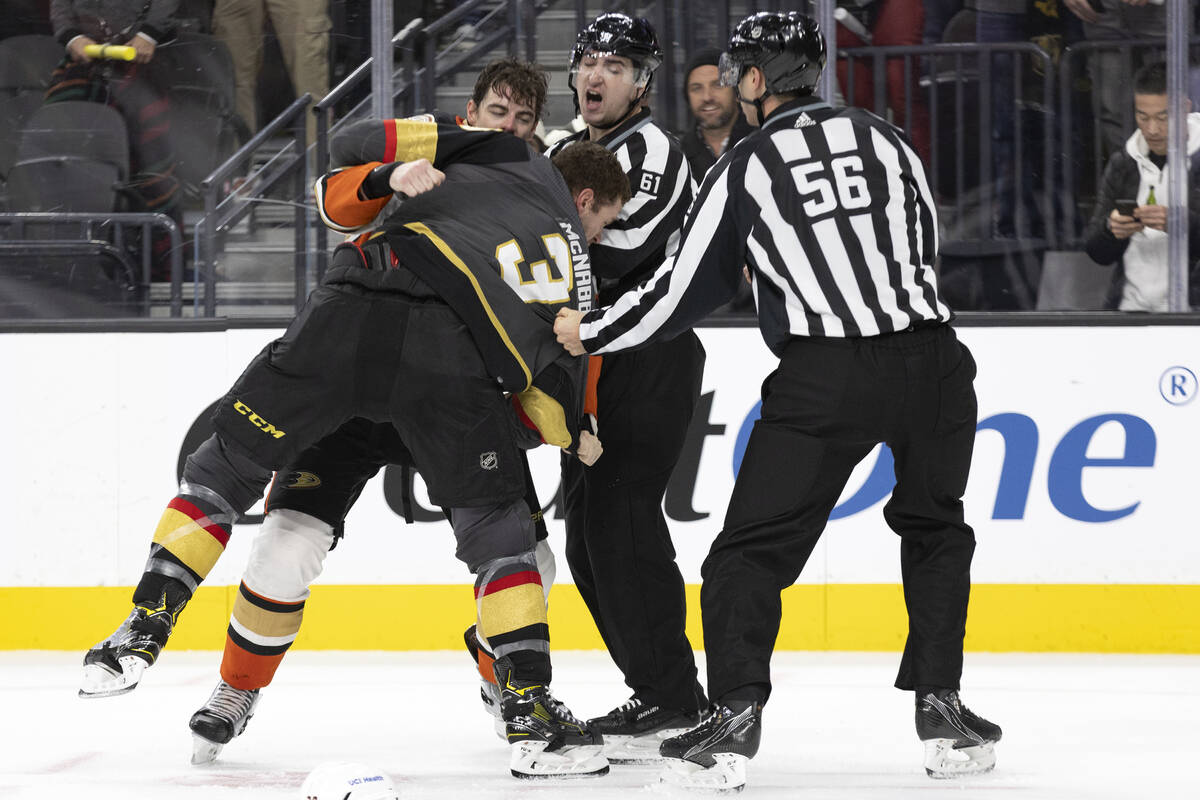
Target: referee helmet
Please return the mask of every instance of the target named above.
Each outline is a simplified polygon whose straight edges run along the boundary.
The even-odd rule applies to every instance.
[[[737,26],[731,35],[727,51],[722,55],[719,70],[722,85],[736,87],[747,67],[756,66],[764,73],[767,93],[807,95],[813,93],[826,60],[825,41],[816,20],[798,12],[760,12],[747,17]]]
[[[654,72],[662,62],[663,54],[653,27],[645,18],[635,18],[620,12],[602,13],[579,32],[569,61],[568,84],[574,90],[576,76],[583,58],[586,53],[615,55],[628,58],[639,72],[634,83],[647,85]]]

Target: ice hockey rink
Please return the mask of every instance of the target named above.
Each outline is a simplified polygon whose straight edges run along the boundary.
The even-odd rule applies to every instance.
[[[0,798],[205,800],[298,798],[302,779],[323,761],[359,760],[388,772],[404,798],[569,798],[687,797],[703,795],[659,784],[656,766],[616,766],[602,778],[567,781],[518,781],[508,775],[507,747],[496,738],[478,697],[471,663],[465,653],[293,652],[285,660],[244,735],[230,743],[213,766],[192,767],[188,718],[215,685],[220,653],[167,651],[134,693],[85,701],[76,696],[81,654],[61,652],[0,652],[0,702],[5,714],[0,761]],[[780,653],[773,659],[774,694],[765,712],[763,748],[750,764],[745,797],[830,800],[1005,797],[1019,800],[1200,798],[1200,656],[967,654],[963,698],[970,707],[1004,727],[996,771],[988,775],[962,781],[932,781],[925,776],[913,727],[911,695],[891,688],[898,656],[890,653]],[[606,654],[598,650],[555,653],[555,693],[581,716],[599,715],[624,699],[624,686]]]

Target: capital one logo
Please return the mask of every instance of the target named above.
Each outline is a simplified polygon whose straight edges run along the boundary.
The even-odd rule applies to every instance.
[[[1140,501],[1117,508],[1097,508],[1083,494],[1084,469],[1111,468],[1149,468],[1155,464],[1157,439],[1153,429],[1144,419],[1131,414],[1109,413],[1086,418],[1073,426],[1054,446],[1048,466],[1047,493],[1054,508],[1064,516],[1081,522],[1100,523],[1113,521],[1130,515],[1137,509]],[[991,517],[998,520],[1023,519],[1030,492],[1040,436],[1037,424],[1027,415],[1008,411],[985,418],[977,424],[977,432],[993,431],[1003,438],[1004,454]],[[833,509],[830,520],[844,518],[868,509],[886,499],[895,485],[893,454],[886,445],[881,445],[869,475],[857,490]],[[1097,432],[1104,425],[1119,425],[1124,433],[1124,453],[1114,457],[1092,457],[1088,455],[1089,445]],[[738,434],[734,449],[733,470],[736,477],[752,429],[761,412],[761,401],[749,413]]]

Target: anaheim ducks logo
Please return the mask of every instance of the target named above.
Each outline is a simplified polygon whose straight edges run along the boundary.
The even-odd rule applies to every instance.
[[[302,471],[296,471],[288,474],[284,488],[293,489],[314,489],[320,486],[322,482],[320,478],[314,473]]]

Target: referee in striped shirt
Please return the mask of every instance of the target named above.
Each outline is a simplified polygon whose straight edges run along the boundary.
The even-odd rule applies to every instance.
[[[563,458],[563,491],[566,521],[566,555],[571,573],[613,660],[634,695],[604,716],[588,720],[589,727],[606,737],[606,755],[615,763],[642,759],[641,744],[657,748],[659,731],[691,727],[707,704],[685,629],[686,613],[685,587],[663,510],[663,500],[672,471],[678,461],[700,393],[705,352],[689,325],[641,350],[593,359],[588,370],[596,385],[598,435],[604,443],[604,455],[589,468]],[[653,120],[644,102],[662,53],[650,22],[621,13],[602,13],[578,33],[571,60],[570,82],[587,129],[554,145],[553,154],[577,141],[592,141],[615,153],[629,178],[633,195],[589,252],[600,303],[615,298],[651,276],[677,244],[694,191],[688,164],[679,143]]]
[[[957,700],[975,534],[965,521],[961,499],[967,482],[977,420],[974,359],[947,324],[953,315],[939,297],[933,265],[937,251],[938,219],[922,164],[902,132],[864,110],[832,108],[812,94],[826,57],[817,23],[795,12],[754,14],[739,25],[722,60],[722,82],[735,86],[749,121],[761,127],[724,155],[708,173],[692,206],[677,253],[637,288],[586,314],[563,309],[556,324],[557,339],[574,354],[624,351],[675,335],[733,296],[746,264],[750,270],[762,336],[781,362],[762,386],[762,414],[750,438],[721,530],[703,564],[701,594],[709,689],[716,710],[700,727],[664,743],[661,753],[715,769],[713,752],[751,756],[757,751],[761,709],[771,692],[769,662],[781,619],[780,591],[796,581],[855,465],[883,441],[894,453],[897,485],[883,512],[887,523],[901,538],[901,565],[910,628],[895,686],[917,692],[919,737],[926,741],[945,731],[936,712],[922,728],[922,703],[948,709],[990,749],[1000,729],[972,714]]]

